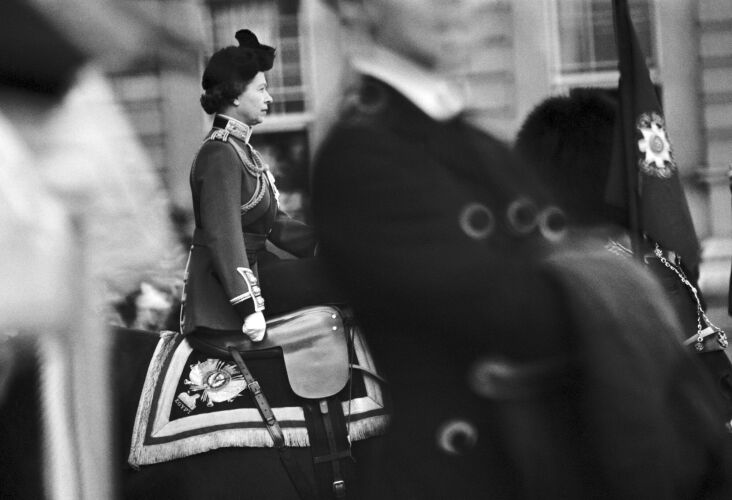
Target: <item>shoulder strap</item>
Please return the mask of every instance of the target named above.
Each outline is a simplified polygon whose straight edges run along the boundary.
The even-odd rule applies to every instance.
[[[213,140],[218,140],[224,142],[228,142],[229,132],[223,129],[214,129],[208,137],[204,141],[204,143]]]

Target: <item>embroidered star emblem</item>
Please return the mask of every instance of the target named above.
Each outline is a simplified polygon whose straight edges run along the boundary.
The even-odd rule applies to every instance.
[[[644,174],[662,178],[670,178],[676,170],[677,167],[672,155],[671,146],[666,133],[663,118],[656,113],[644,113],[639,118],[637,122],[637,128],[643,137],[638,142],[638,148],[641,154],[639,161],[639,167]]]
[[[215,403],[230,402],[248,388],[246,382],[236,366],[217,359],[207,359],[192,366],[188,377],[184,382],[192,393],[201,392],[201,399],[210,407]]]

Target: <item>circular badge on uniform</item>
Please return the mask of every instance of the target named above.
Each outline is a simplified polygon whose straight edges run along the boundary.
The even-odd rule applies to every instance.
[[[647,175],[660,178],[670,178],[677,169],[677,166],[673,158],[671,146],[667,136],[664,120],[659,114],[653,112],[641,114],[637,121],[637,128],[643,137],[638,142],[638,147],[640,154],[638,164],[641,171]]]

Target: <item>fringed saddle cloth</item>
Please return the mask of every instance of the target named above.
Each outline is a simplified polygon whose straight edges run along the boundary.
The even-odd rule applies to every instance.
[[[128,462],[133,468],[190,456],[223,447],[273,447],[273,442],[243,378],[234,361],[226,358],[219,359],[193,349],[186,338],[175,332],[163,332],[150,363],[137,411]],[[335,396],[341,404],[350,441],[355,441],[382,434],[386,431],[389,417],[384,405],[384,389],[366,344],[356,327],[349,327],[347,332],[350,349],[350,376],[343,387]],[[275,346],[267,349],[245,352],[243,356],[249,369],[257,379],[283,431],[286,446],[307,448],[310,444],[303,405],[307,401],[295,393],[289,381],[283,350]],[[328,307],[318,307],[304,312],[337,316],[339,326],[332,326],[334,335],[343,325],[339,310]]]

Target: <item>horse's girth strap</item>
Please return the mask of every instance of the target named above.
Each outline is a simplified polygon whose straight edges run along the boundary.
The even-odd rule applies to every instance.
[[[253,376],[244,361],[240,353],[231,346],[228,350],[244,378],[253,397],[258,410],[274,443],[279,452],[281,461],[295,489],[302,500],[315,500],[314,490],[298,463],[292,456],[289,449],[285,445],[284,434],[258,382]]]
[[[336,498],[345,498],[346,493],[345,488],[345,482],[344,482],[339,461],[342,458],[351,457],[350,448],[344,453],[339,453],[336,445],[335,430],[329,412],[327,399],[319,400],[319,408],[323,421],[330,455],[323,457],[314,457],[315,463],[321,463],[327,461],[331,463],[333,476],[332,491]]]

